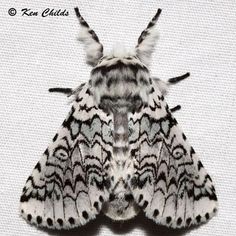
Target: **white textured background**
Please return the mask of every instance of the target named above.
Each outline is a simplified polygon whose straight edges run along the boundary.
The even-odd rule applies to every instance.
[[[236,145],[235,138],[236,129],[235,118],[236,72],[236,1],[191,0],[179,1],[124,1],[101,0],[93,1],[46,1],[4,1],[0,3],[0,148],[0,235],[77,235],[90,236],[101,235],[170,236],[174,235],[231,236],[236,235]],[[67,232],[43,231],[30,226],[18,216],[19,200],[24,183],[37,161],[69,111],[66,99],[63,95],[51,94],[47,92],[48,88],[57,86],[66,87],[74,87],[88,79],[90,68],[85,64],[83,48],[76,39],[78,35],[78,23],[73,10],[76,5],[80,6],[82,14],[96,32],[107,50],[116,42],[124,42],[128,47],[136,44],[139,35],[159,7],[163,9],[158,25],[161,36],[156,48],[151,69],[152,75],[165,79],[191,71],[191,78],[172,88],[167,100],[171,106],[181,104],[183,109],[176,113],[176,117],[215,182],[220,204],[219,214],[207,224],[190,231],[179,231],[169,230],[158,226],[141,216],[122,224],[116,224],[102,216],[85,227]],[[70,12],[68,17],[21,17],[20,10],[25,7],[40,11],[47,7],[66,9]],[[15,16],[9,16],[7,12],[10,7],[15,7],[19,13]]]

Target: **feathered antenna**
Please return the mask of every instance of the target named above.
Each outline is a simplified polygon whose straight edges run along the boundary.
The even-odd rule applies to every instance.
[[[86,60],[87,64],[94,66],[98,63],[99,59],[103,56],[103,45],[100,43],[98,38],[95,32],[90,28],[88,24],[81,15],[77,6],[76,8],[74,8],[77,17],[78,17],[81,27],[81,29],[79,35],[79,40],[83,42],[85,45],[86,56]]]
[[[147,26],[145,30],[144,29],[138,39],[138,43],[136,47],[136,51],[137,55],[144,64],[148,66],[150,62],[151,55],[152,53],[158,37],[157,31],[155,29],[155,25],[160,15],[162,10],[160,9],[158,9],[156,14],[155,15],[152,19]]]

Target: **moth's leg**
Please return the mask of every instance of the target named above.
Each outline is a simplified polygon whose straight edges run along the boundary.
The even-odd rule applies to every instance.
[[[161,92],[164,96],[167,94],[169,86],[177,83],[185,79],[190,76],[190,73],[188,72],[183,75],[176,77],[171,78],[166,81],[164,81],[158,78],[153,77],[152,80],[153,78],[153,80],[157,85]]]
[[[85,84],[86,83],[81,83],[83,84],[80,84],[77,88],[73,90],[72,88],[59,88],[61,87],[49,88],[48,92],[49,91],[50,92],[54,92],[66,94],[68,96],[74,95],[80,92]]]
[[[170,110],[172,113],[180,110],[182,108],[180,107],[182,106],[178,105],[170,109]]]
[[[47,91],[51,92],[62,93],[68,95],[68,96],[72,94],[73,90],[70,88],[61,88],[58,87],[54,88],[49,88],[49,90]]]
[[[188,72],[183,75],[176,77],[175,77],[168,79],[168,83],[171,84],[175,84],[189,77],[190,75],[190,73]]]

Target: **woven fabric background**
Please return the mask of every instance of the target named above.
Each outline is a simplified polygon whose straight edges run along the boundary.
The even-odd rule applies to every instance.
[[[80,235],[87,236],[107,235],[151,236],[194,235],[211,236],[236,235],[236,141],[235,105],[236,87],[236,1],[192,0],[135,1],[121,0],[73,1],[51,0],[20,1],[6,0],[0,2],[0,151],[0,235],[24,235],[28,236],[45,235]],[[75,87],[89,78],[90,67],[85,64],[83,46],[77,41],[79,24],[72,9],[79,4],[82,14],[98,35],[105,48],[109,50],[115,42],[123,42],[128,47],[135,46],[139,35],[160,6],[163,10],[158,25],[160,36],[153,58],[151,74],[165,80],[191,71],[191,78],[171,88],[167,100],[170,106],[181,104],[182,109],[176,113],[176,117],[214,181],[219,199],[219,214],[207,224],[189,231],[179,230],[168,230],[140,216],[128,222],[115,223],[103,216],[83,227],[67,232],[39,230],[29,225],[19,217],[18,209],[21,192],[27,178],[70,109],[66,97],[59,94],[49,94],[47,90],[51,87]],[[69,10],[69,16],[51,17],[41,17],[40,12],[47,8]],[[21,8],[28,8],[39,12],[39,16],[21,16]],[[8,14],[8,9],[13,7],[18,11],[14,17]]]

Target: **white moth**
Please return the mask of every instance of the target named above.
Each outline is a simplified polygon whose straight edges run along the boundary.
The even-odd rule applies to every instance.
[[[90,80],[73,91],[60,89],[53,90],[69,93],[74,96],[74,101],[70,112],[58,132],[29,177],[23,190],[20,202],[21,215],[29,222],[44,227],[60,229],[68,229],[83,225],[96,217],[101,211],[113,220],[127,220],[137,215],[139,211],[145,212],[146,216],[158,224],[174,228],[187,227],[205,222],[217,213],[217,199],[212,181],[195,153],[194,149],[189,145],[184,134],[172,114],[174,110],[170,109],[166,103],[164,97],[168,85],[178,82],[190,74],[170,79],[167,83],[150,77],[148,66],[157,37],[154,28],[161,11],[159,10],[139,37],[137,47],[131,52],[115,49],[109,54],[103,55],[103,47],[95,33],[81,16],[79,10],[75,8],[76,14],[79,20],[81,29],[80,40],[84,43],[87,57],[87,63],[93,66]]]

